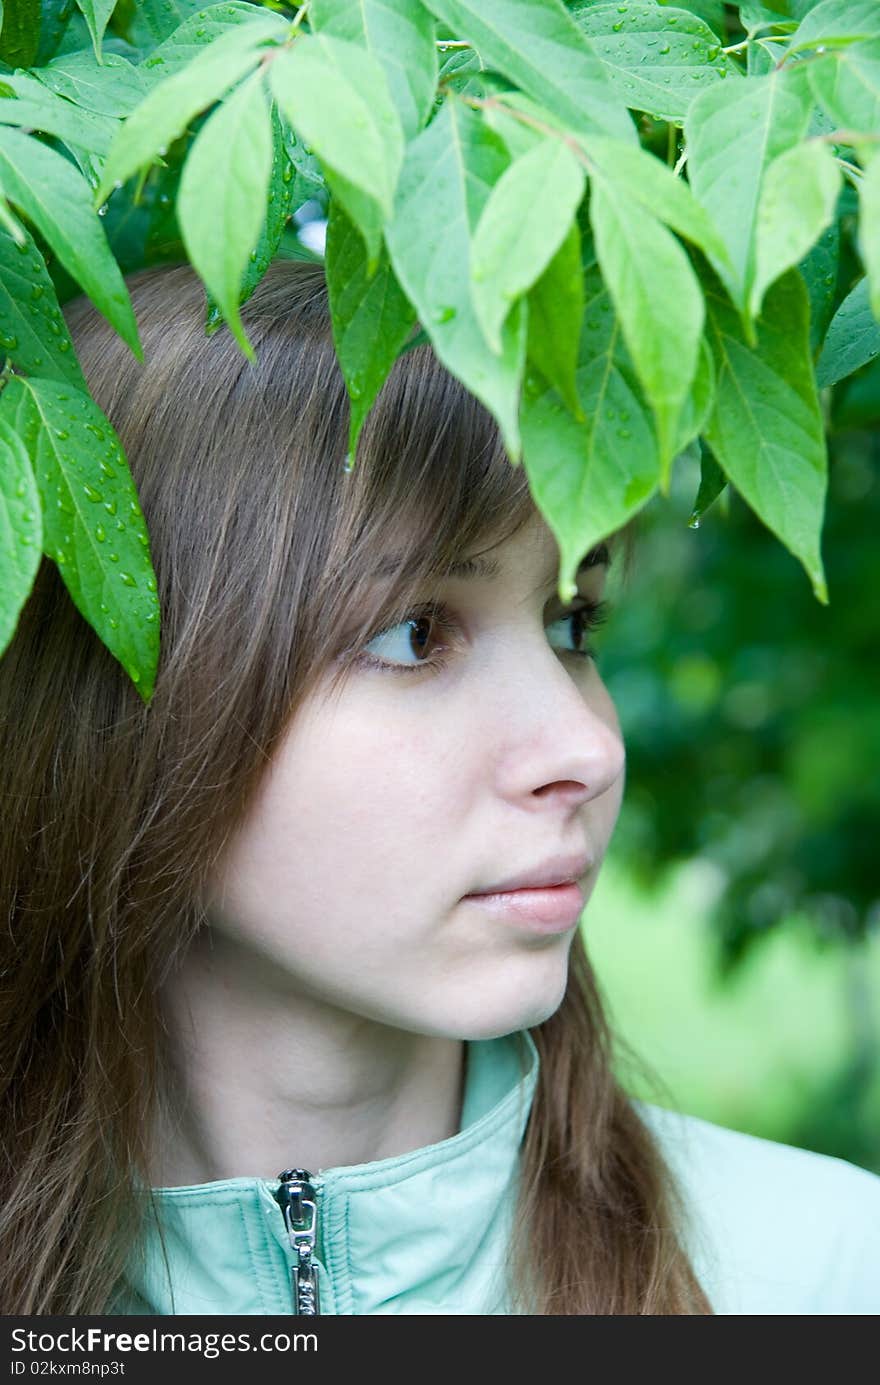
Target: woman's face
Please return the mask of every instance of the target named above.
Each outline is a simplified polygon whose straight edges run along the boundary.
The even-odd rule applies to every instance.
[[[498,575],[446,579],[424,595],[446,611],[435,623],[416,616],[370,640],[364,651],[389,667],[354,664],[336,697],[319,688],[296,715],[271,766],[254,810],[225,855],[209,910],[213,924],[298,995],[332,1008],[418,1034],[470,1039],[489,1038],[535,1025],[553,1013],[562,1000],[576,918],[548,928],[522,914],[464,897],[531,872],[557,857],[583,857],[589,862],[579,878],[585,900],[590,896],[619,811],[624,783],[624,749],[616,712],[592,659],[579,656],[591,637],[577,618],[565,618],[556,594],[558,550],[552,534],[537,513],[527,527],[487,555],[498,564]],[[598,564],[580,576],[580,596],[595,603],[601,596],[607,568]]]

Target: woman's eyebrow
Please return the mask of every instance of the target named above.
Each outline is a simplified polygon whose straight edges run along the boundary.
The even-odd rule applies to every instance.
[[[451,560],[437,575],[457,579],[479,579],[491,581],[499,577],[500,565],[495,559],[481,555]],[[607,543],[599,543],[580,561],[576,576],[600,564],[610,568],[612,555]],[[371,575],[376,578],[393,577],[400,574],[400,561],[387,557],[377,564]],[[554,571],[541,586],[547,587],[555,584],[557,576]]]

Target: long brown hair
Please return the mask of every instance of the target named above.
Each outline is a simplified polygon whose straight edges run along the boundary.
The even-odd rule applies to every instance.
[[[259,361],[249,365],[226,330],[205,338],[202,286],[188,265],[149,269],[128,279],[147,359],[141,366],[85,298],[69,304],[66,314],[90,389],[120,435],[147,520],[161,606],[161,658],[153,701],[147,707],[121,668],[83,622],[52,564],[45,559],[0,670],[0,757],[4,830],[0,844],[4,1014],[0,1026],[2,1181],[0,1189],[0,1259],[4,1313],[65,1315],[106,1312],[142,1232],[150,1130],[164,1091],[163,1028],[156,995],[207,916],[201,902],[222,849],[247,812],[290,717],[337,656],[399,610],[447,560],[513,533],[534,511],[523,469],[509,465],[490,416],[420,345],[401,356],[363,430],[354,470],[344,469],[349,409],[332,345],[322,267],[275,262],[242,312]],[[593,973],[578,940],[564,1004],[534,1035],[541,1057],[540,1079],[524,1145],[520,1227],[529,1254],[512,1254],[512,1302],[542,1313],[709,1313],[684,1248],[673,1180],[646,1126],[612,1074],[611,1043]],[[400,572],[379,588],[367,578],[377,552],[391,547],[402,555]],[[537,1283],[523,1266],[542,1266]]]

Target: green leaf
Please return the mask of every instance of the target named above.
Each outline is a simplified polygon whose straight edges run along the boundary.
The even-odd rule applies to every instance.
[[[880,37],[880,14],[875,0],[823,0],[806,15],[792,37],[788,53],[796,53],[812,47]]]
[[[870,304],[875,317],[880,321],[880,154],[875,153],[869,163],[859,185],[859,246],[870,288]]]
[[[717,36],[705,22],[687,10],[642,3],[612,3],[578,9],[575,16],[579,28],[590,38],[594,50],[604,63],[611,86],[625,105],[663,120],[682,123],[695,95],[729,77],[739,78],[739,68],[723,52]]]
[[[577,384],[582,421],[576,418],[536,372],[527,372],[522,409],[523,462],[535,502],[555,536],[560,549],[558,594],[563,602],[573,599],[575,572],[581,557],[592,547],[621,527],[655,493],[660,475],[660,464],[650,415],[638,387],[608,295],[595,268],[586,274],[586,306],[579,356]]]
[[[226,0],[203,8],[195,4],[194,11],[176,27],[167,32],[167,36],[140,63],[139,70],[145,83],[150,87],[182,70],[220,40],[258,20],[266,26],[269,36],[274,36],[278,42],[284,42],[289,34],[289,24],[279,15],[260,9],[245,0]]]
[[[163,156],[169,144],[182,134],[193,117],[221,98],[230,87],[257,65],[263,46],[270,42],[275,32],[274,18],[257,13],[257,18],[226,33],[202,50],[188,65],[154,87],[123,123],[110,149],[96,198],[99,203],[105,200],[114,187],[119,186],[142,167]]]
[[[872,313],[869,298],[869,280],[863,277],[840,305],[830,325],[816,368],[817,383],[822,388],[828,387],[849,376],[880,354],[880,324]]]
[[[814,357],[828,329],[834,311],[841,252],[841,234],[839,221],[832,221],[800,264],[799,268],[807,287],[810,303],[810,348]]]
[[[40,0],[4,0],[2,15],[2,29],[0,33],[0,60],[12,67],[29,67],[35,62],[39,44],[41,16]]]
[[[118,54],[106,52],[99,67],[90,49],[63,54],[42,68],[35,69],[32,75],[50,90],[73,103],[82,110],[104,115],[118,117],[127,115],[145,96],[148,88],[140,68]]]
[[[327,199],[327,187],[321,166],[313,152],[307,151],[307,147],[287,121],[282,119],[281,124],[285,152],[295,171],[291,193],[291,206],[294,211],[309,199],[316,198],[323,201]]]
[[[739,22],[750,35],[760,30],[771,28],[778,28],[788,32],[797,27],[797,20],[787,13],[787,6],[784,0],[777,0],[771,7],[758,3],[740,3],[739,8]]]
[[[492,189],[474,233],[471,254],[472,293],[477,316],[490,347],[496,354],[502,352],[501,328],[513,304],[537,280],[565,238],[584,192],[585,178],[583,168],[571,149],[561,140],[553,137],[542,140],[536,147],[513,162]]]
[[[679,418],[695,375],[704,320],[703,294],[680,242],[611,178],[595,177],[592,186],[590,212],[599,263],[636,370],[656,418],[664,489],[668,485],[669,467],[675,454]]]
[[[312,31],[357,43],[368,50],[384,70],[391,97],[398,111],[402,128],[407,139],[413,138],[426,122],[433,106],[438,78],[438,63],[434,19],[421,4],[413,5],[411,0],[359,0],[355,5],[349,0],[312,0],[309,10],[309,21]]]
[[[15,633],[21,611],[29,596],[41,561],[42,523],[39,495],[29,456],[22,440],[9,424],[0,417],[0,656],[6,650]]]
[[[774,159],[800,142],[806,134],[813,105],[803,67],[782,67],[764,76],[723,84],[701,94],[692,105],[685,123],[690,188],[708,212],[728,247],[729,265],[709,251],[709,258],[746,322],[755,274],[755,243],[759,201],[765,170]]]
[[[714,357],[704,334],[700,339],[695,376],[678,418],[673,453],[674,457],[680,456],[702,431],[713,405],[717,386]]]
[[[809,349],[809,306],[806,288],[797,269],[789,271],[768,290],[758,328],[756,349],[748,348],[738,317],[715,284],[707,284],[707,333],[715,358],[717,382],[715,405],[703,432],[729,479],[763,522],[803,564],[819,601],[827,603],[827,591],[820,551],[820,538],[827,484],[827,462],[823,425]]]
[[[727,250],[723,239],[707,212],[694,196],[689,186],[658,158],[643,149],[602,137],[592,136],[583,142],[588,156],[606,178],[611,178],[653,216],[721,262],[727,262]]]
[[[811,88],[816,99],[835,125],[844,129],[869,133],[880,133],[880,38],[854,44],[810,61],[808,69]]]
[[[35,475],[43,513],[43,549],[56,565],[74,604],[128,674],[145,700],[152,694],[159,653],[159,607],[142,510],[119,440],[105,416],[87,395],[55,381],[11,377],[0,397],[0,416],[23,440]]]
[[[415,312],[398,283],[384,247],[375,274],[368,275],[364,241],[337,202],[330,201],[325,257],[334,344],[350,400],[349,456],[354,458],[361,427],[415,322]]]
[[[126,286],[91,203],[87,185],[66,159],[36,139],[11,128],[1,127],[0,132],[0,180],[7,196],[38,229],[70,275],[81,285],[96,307],[108,320],[139,360],[144,360],[136,322]]]
[[[523,91],[563,120],[575,133],[600,132],[635,143],[636,135],[631,119],[607,79],[605,67],[560,0],[424,0],[428,8],[460,37],[472,41],[486,64],[501,73]]]
[[[576,383],[580,333],[584,314],[584,286],[581,259],[581,239],[578,224],[574,223],[542,274],[528,294],[527,357],[551,386],[557,391],[576,418],[581,419],[581,409]]]
[[[295,184],[295,172],[285,146],[281,119],[273,101],[271,108],[272,156],[267,203],[261,231],[255,250],[250,253],[239,293],[239,306],[246,301],[262,278],[276,253],[292,208],[292,194]]]
[[[0,228],[0,348],[20,371],[68,382],[83,391],[87,389],[46,265],[31,236],[25,231],[25,241],[19,245],[7,230]]]
[[[77,6],[85,18],[93,44],[96,59],[100,63],[102,59],[102,42],[109,18],[116,6],[116,0],[76,0]]]
[[[364,236],[371,271],[377,266],[383,226],[391,215],[394,193],[402,161],[404,141],[399,117],[389,94],[384,72],[376,59],[358,45],[322,35],[299,37],[291,48],[281,51],[269,69],[272,88],[281,111],[320,158],[330,188]]]
[[[53,135],[69,145],[79,145],[100,156],[106,155],[118,125],[117,121],[83,110],[59,96],[28,74],[8,74],[1,80],[14,94],[0,97],[0,124],[26,127]]]
[[[474,49],[449,49],[442,57],[439,68],[438,81],[443,84],[454,84],[454,90],[460,96],[475,96],[482,99],[486,94],[484,78],[485,68],[478,52]]]
[[[200,0],[138,0],[138,6],[147,27],[157,41],[162,42],[179,26],[197,11],[202,8]]]
[[[840,168],[829,148],[819,141],[808,141],[789,149],[770,164],[764,176],[756,228],[755,274],[749,298],[749,312],[754,318],[759,312],[766,288],[785,271],[799,262],[833,219],[841,184]]]
[[[53,57],[62,41],[75,8],[73,0],[41,0],[40,7],[41,17],[38,49],[34,61],[37,66],[41,66]]]
[[[697,495],[695,499],[691,516],[688,525],[693,528],[699,527],[703,515],[722,492],[727,484],[727,478],[708,448],[703,448],[700,455],[701,477]]]
[[[428,127],[408,146],[398,188],[394,216],[386,230],[386,240],[396,276],[418,314],[440,361],[495,415],[511,459],[519,458],[518,401],[525,354],[526,311],[523,303],[516,305],[502,332],[503,355],[491,353],[478,323],[470,291],[470,258],[473,233],[492,188],[509,162],[502,142],[469,107],[451,97]]]
[[[264,219],[272,160],[272,131],[262,71],[257,71],[239,85],[209,118],[199,132],[183,168],[176,208],[184,244],[190,261],[212,295],[245,355],[253,362],[257,359],[244,331],[239,314],[239,292],[248,257],[255,248]]]
[[[500,91],[487,101],[482,110],[486,124],[501,137],[511,159],[517,159],[530,152],[546,137],[547,129],[558,130],[559,139],[571,140],[571,132],[547,108],[518,91]],[[622,147],[633,148],[620,140],[614,141]]]

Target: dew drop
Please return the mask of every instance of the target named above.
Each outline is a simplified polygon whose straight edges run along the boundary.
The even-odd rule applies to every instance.
[[[69,340],[65,339],[58,343],[58,350],[63,353],[69,350],[71,344]]]
[[[103,614],[107,614],[109,611],[109,609],[105,603],[100,603],[100,610]]]
[[[58,439],[63,441],[69,438],[69,431],[62,429],[55,429],[55,434]]]
[[[116,500],[111,498],[112,499],[106,502],[105,503],[104,507],[110,515],[115,515],[117,511],[117,504]]]
[[[699,515],[695,512],[694,512],[688,522],[688,527],[692,529],[699,529],[701,525],[701,521]]]
[[[293,176],[293,166],[287,163],[282,173],[282,179],[285,184],[289,184],[292,180]]]
[[[34,517],[34,511],[31,509],[25,509],[22,514],[22,518],[25,522],[29,523],[33,521]]]
[[[106,538],[106,532],[101,524],[96,526],[95,533],[95,537],[98,542],[103,543]]]
[[[116,619],[111,618],[108,623],[109,623],[110,628],[115,630],[118,629],[119,623]]]
[[[157,586],[155,578],[151,576],[148,576],[145,583],[148,590],[155,593],[157,589]]]
[[[31,298],[35,300],[42,297],[44,289],[42,284],[33,284],[31,288]]]
[[[97,209],[98,216],[103,217],[106,215],[107,209],[106,203]]]
[[[108,555],[109,561],[114,562],[119,562],[119,554],[110,552]]]
[[[456,309],[452,306],[441,306],[434,310],[432,314],[433,321],[440,323],[446,322],[452,320],[456,315]]]
[[[623,21],[620,20],[613,23],[612,26],[613,31],[618,32],[623,29],[624,25]]]
[[[27,546],[29,547],[33,545],[33,541],[31,537],[27,535],[20,535],[20,542],[23,546]]]
[[[98,441],[103,441],[105,437],[105,432],[95,425],[87,422],[86,426],[89,431],[92,432]]]
[[[662,55],[668,54],[670,51],[670,45],[667,43],[665,43],[660,46],[658,51]]]
[[[114,189],[121,189],[123,185],[122,180],[117,179],[114,183]]]
[[[101,502],[103,499],[103,495],[97,490],[89,484],[85,484],[83,488],[85,494],[90,501],[95,502]]]
[[[135,683],[139,682],[141,678],[141,674],[136,668],[132,667],[128,671],[132,681]]]
[[[348,453],[345,458],[343,465],[343,471],[349,475],[354,470],[354,457],[352,453]]]
[[[13,351],[18,347],[18,339],[15,335],[5,334],[0,334],[0,345],[4,350]]]
[[[121,570],[118,575],[121,581],[126,585],[130,587],[136,587],[137,585],[135,578],[129,573]]]

